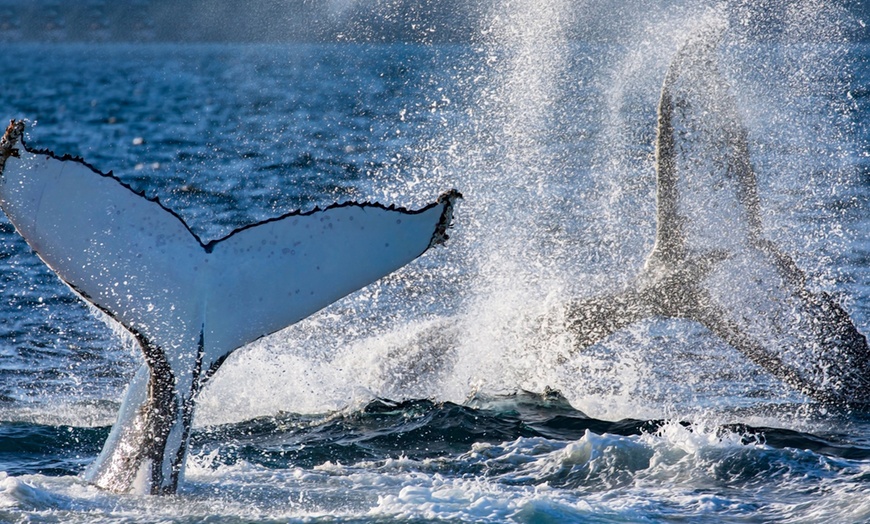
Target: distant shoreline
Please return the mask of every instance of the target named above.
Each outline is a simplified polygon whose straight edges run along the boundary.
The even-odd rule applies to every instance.
[[[29,0],[26,5],[8,0],[0,0],[0,42],[220,42],[259,43],[352,41],[363,42],[471,43],[488,41],[487,30],[499,15],[497,7],[471,0],[334,0],[313,2],[309,0],[254,0],[243,3],[227,0],[86,0],[74,2],[55,0]],[[566,8],[553,23],[559,25],[567,40],[594,42],[617,42],[622,38],[632,38],[643,30],[645,18],[652,14],[665,16],[682,3],[677,0],[640,0],[627,5],[604,0],[590,0],[575,8]],[[849,37],[856,41],[870,40],[870,7],[857,0],[846,0],[845,5],[854,19],[847,22],[852,32]],[[754,22],[759,39],[782,32],[781,13],[771,8],[760,8]]]

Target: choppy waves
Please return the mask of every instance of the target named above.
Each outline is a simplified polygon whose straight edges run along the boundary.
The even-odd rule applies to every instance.
[[[472,399],[464,405],[420,400],[397,402],[380,399],[354,409],[319,415],[286,414],[197,430],[187,468],[187,479],[178,497],[133,497],[102,492],[74,476],[97,454],[109,428],[81,428],[20,423],[0,424],[0,456],[11,455],[0,481],[0,520],[40,522],[190,522],[214,519],[224,522],[312,521],[317,522],[531,522],[680,520],[715,517],[719,521],[812,520],[833,514],[855,521],[870,517],[870,445],[850,441],[846,435],[805,433],[793,430],[675,421],[603,421],[584,416],[553,391],[540,395],[522,392],[514,395]],[[853,418],[843,418],[844,425],[860,423]]]
[[[474,46],[338,45],[250,46],[72,46],[11,45],[0,76],[6,117],[30,117],[33,144],[86,158],[177,210],[203,238],[216,238],[239,226],[289,211],[358,198],[414,206],[453,186],[465,193],[450,243],[385,281],[230,359],[202,393],[184,485],[176,497],[142,497],[105,493],[77,476],[98,453],[139,355],[132,342],[102,324],[40,262],[7,223],[0,223],[0,472],[0,522],[686,522],[870,521],[870,420],[853,415],[824,412],[688,320],[640,324],[579,355],[562,335],[538,322],[566,299],[588,296],[630,280],[651,248],[655,226],[653,147],[660,83],[680,35],[691,27],[693,9],[660,12],[613,46],[571,41],[557,26],[559,2],[511,2],[485,37]],[[734,85],[746,116],[764,205],[765,232],[812,275],[816,287],[841,295],[863,333],[870,318],[867,221],[868,48],[829,35],[830,46],[804,45],[803,40],[756,41],[735,23]],[[787,10],[783,34],[815,39],[830,28],[824,2]],[[738,14],[766,16],[764,4],[739,3]],[[548,385],[565,393],[497,395],[522,388],[541,392]],[[610,21],[591,21],[612,33]]]

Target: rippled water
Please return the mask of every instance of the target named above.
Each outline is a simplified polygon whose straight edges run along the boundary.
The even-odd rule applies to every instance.
[[[289,211],[351,199],[420,206],[452,186],[464,192],[451,241],[399,272],[229,359],[201,397],[185,481],[176,497],[138,497],[100,492],[75,476],[97,455],[116,413],[118,401],[140,358],[132,341],[77,300],[39,261],[4,219],[0,227],[0,478],[0,522],[366,522],[863,521],[870,517],[870,423],[862,413],[832,413],[789,389],[689,321],[646,321],[577,356],[551,314],[567,298],[590,295],[631,279],[651,246],[654,223],[652,148],[658,87],[681,30],[663,23],[660,36],[631,45],[582,44],[530,23],[506,40],[451,46],[329,44],[317,45],[12,45],[0,68],[0,114],[31,119],[29,144],[83,157],[175,209],[203,239],[218,237],[241,225]],[[863,333],[870,331],[867,138],[870,49],[860,43],[813,45],[739,39],[724,52],[753,143],[767,234],[796,258],[818,287],[839,293]]]

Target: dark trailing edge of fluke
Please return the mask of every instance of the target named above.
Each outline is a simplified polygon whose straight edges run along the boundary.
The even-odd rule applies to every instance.
[[[454,202],[462,196],[456,189],[442,194],[437,201],[417,210],[374,203],[340,203],[303,212],[295,211],[239,228],[219,239],[204,243],[175,211],[118,179],[112,172],[104,173],[80,158],[31,147],[24,141],[24,121],[12,121],[0,143],[0,207],[31,248],[72,290],[126,328],[140,344],[146,363],[130,384],[117,421],[100,456],[84,476],[101,487],[115,491],[137,491],[156,494],[174,493],[182,477],[196,397],[204,384],[234,350],[296,322],[414,260],[430,248],[445,241],[452,222]]]
[[[191,235],[207,252],[211,252],[216,245],[241,232],[271,222],[279,221],[289,217],[310,215],[327,210],[349,206],[371,207],[413,215],[425,212],[432,208],[448,201],[452,202],[464,197],[458,190],[452,189],[440,195],[437,200],[420,209],[415,210],[393,204],[388,206],[378,202],[337,202],[323,208],[316,206],[309,210],[293,210],[280,215],[238,227],[220,238],[207,241],[202,240],[176,211],[162,203],[158,196],[148,195],[145,191],[136,189],[115,175],[113,171],[104,172],[82,158],[68,154],[59,155],[47,148],[31,148],[23,136],[25,120],[11,120],[0,144],[0,175],[6,160],[10,156],[19,157],[19,149],[9,145],[18,142],[24,150],[32,154],[50,157],[62,162],[73,162],[83,165],[98,175],[115,180],[119,184],[134,194],[158,205],[165,211],[174,216],[181,222]],[[445,232],[452,226],[450,218],[445,211],[443,220],[439,222],[432,240],[431,246],[441,244],[450,238]]]

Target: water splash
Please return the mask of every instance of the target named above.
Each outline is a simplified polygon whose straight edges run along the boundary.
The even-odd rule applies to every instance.
[[[841,264],[860,233],[867,207],[857,180],[854,109],[846,94],[852,78],[845,52],[851,19],[837,2],[666,1],[627,6],[598,0],[531,2],[517,0],[470,7],[479,23],[469,45],[419,47],[247,48],[236,57],[225,49],[211,49],[162,66],[161,49],[150,49],[118,74],[105,71],[99,53],[80,66],[96,73],[81,85],[79,70],[58,82],[45,98],[69,98],[66,110],[54,103],[43,113],[23,103],[15,109],[43,115],[34,137],[111,169],[122,156],[135,183],[189,189],[161,194],[207,232],[270,215],[289,194],[302,207],[348,198],[419,204],[449,186],[465,192],[449,247],[295,327],[262,342],[229,362],[205,394],[201,422],[240,420],[279,411],[324,412],[380,396],[395,398],[426,397],[462,401],[477,391],[558,388],[578,407],[603,418],[650,417],[757,404],[759,400],[802,400],[690,322],[650,322],[634,326],[580,355],[570,356],[571,339],[560,326],[560,306],[568,299],[594,295],[632,280],[653,242],[655,181],[652,157],[656,103],[664,72],[681,39],[706,17],[728,17],[730,30],[720,56],[753,140],[752,154],[762,191],[765,231],[814,276],[815,287],[840,291],[859,314],[862,332],[870,316],[859,263]],[[72,388],[86,398],[123,388],[122,368],[132,370],[127,348],[102,331],[87,351],[116,350],[108,385],[95,394],[80,381],[68,387],[54,386],[75,376],[75,368],[36,384],[26,399],[56,387],[43,412]],[[313,194],[325,186],[313,173],[324,168],[343,188],[313,197],[294,193],[282,174],[292,168],[307,173],[298,183]],[[185,96],[153,80],[167,76],[163,67],[179,73],[194,94],[174,111],[154,109],[154,100],[169,103]],[[299,93],[285,99],[286,85],[302,85],[317,59],[325,60],[312,71],[324,78],[314,103]],[[96,90],[120,91],[127,81],[136,84],[129,98],[91,104]],[[372,63],[375,74],[357,78],[346,53]],[[86,138],[68,122],[75,106],[91,125]],[[86,422],[106,421],[113,409],[98,407]],[[403,100],[373,118],[378,99]],[[203,99],[206,125],[189,125]],[[131,167],[143,160],[161,165],[153,173]],[[217,82],[230,97],[227,104],[209,90]],[[248,180],[226,183],[239,172],[257,173]],[[385,1],[374,8],[396,11],[402,3]],[[23,84],[34,71],[27,69],[11,79]],[[358,2],[332,2],[337,14]],[[33,64],[40,76],[49,76],[50,65]],[[79,338],[76,330],[67,329],[65,341]],[[55,322],[45,314],[31,324]],[[337,111],[321,111],[322,100]],[[105,143],[127,144],[110,151]],[[83,324],[78,313],[69,324]]]
[[[652,156],[656,104],[664,72],[681,40],[699,25],[717,17],[729,21],[729,32],[720,54],[750,133],[752,159],[759,176],[766,232],[796,258],[822,288],[840,288],[843,277],[831,268],[851,240],[841,218],[855,206],[852,125],[843,92],[850,79],[842,51],[849,18],[836,4],[814,2],[777,10],[777,4],[698,2],[677,2],[643,16],[618,10],[602,16],[599,4],[538,3],[515,1],[492,6],[483,17],[479,40],[468,49],[436,51],[434,59],[446,61],[444,70],[429,77],[428,105],[409,108],[403,116],[416,123],[401,132],[429,130],[406,144],[399,158],[374,173],[373,184],[386,197],[451,185],[465,193],[450,248],[261,345],[214,380],[215,397],[206,395],[204,420],[217,416],[218,397],[238,399],[240,417],[277,409],[323,410],[379,395],[400,398],[419,396],[458,401],[477,391],[558,388],[578,407],[602,418],[648,417],[755,404],[760,399],[800,400],[784,387],[705,331],[688,322],[643,322],[580,355],[570,356],[571,340],[560,326],[560,306],[567,300],[615,288],[635,277],[653,243],[655,175]],[[598,19],[583,19],[599,32],[617,17],[632,19],[611,41],[589,43],[573,39],[584,12],[597,13]],[[242,386],[256,377],[268,395],[259,395]]]

